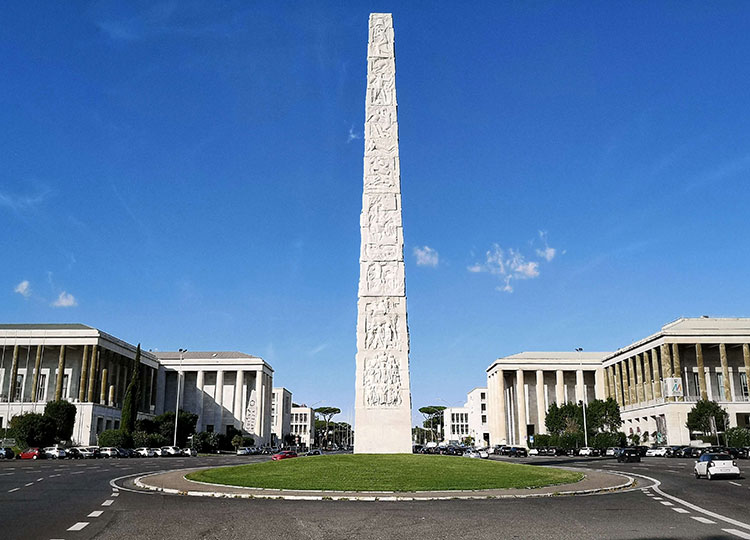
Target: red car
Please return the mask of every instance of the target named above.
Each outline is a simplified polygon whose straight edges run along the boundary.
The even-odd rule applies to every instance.
[[[20,453],[19,456],[20,459],[44,459],[47,455],[38,448],[30,448],[25,451]]]
[[[297,453],[292,451],[282,451],[272,456],[271,459],[276,461],[284,459],[293,458],[297,457]]]

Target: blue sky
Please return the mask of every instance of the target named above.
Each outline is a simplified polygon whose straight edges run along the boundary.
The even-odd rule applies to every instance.
[[[742,2],[477,3],[470,5],[432,2],[229,3],[175,2],[16,3],[0,13],[0,250],[0,320],[7,322],[82,322],[151,349],[238,350],[264,357],[276,369],[274,383],[292,389],[296,401],[337,406],[353,416],[356,307],[361,199],[367,20],[371,10],[394,13],[413,405],[460,405],[469,389],[485,384],[485,370],[494,358],[526,350],[613,350],[651,333],[678,316],[750,316],[750,250],[746,249],[750,206],[750,69],[749,4]]]

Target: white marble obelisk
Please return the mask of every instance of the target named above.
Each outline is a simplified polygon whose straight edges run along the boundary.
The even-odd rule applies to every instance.
[[[395,84],[394,34],[391,14],[372,13],[369,22],[369,31],[366,102],[363,207],[360,220],[361,240],[357,338],[355,422],[355,453],[411,453],[411,402],[409,368],[409,340],[406,306],[398,142],[397,110]]]

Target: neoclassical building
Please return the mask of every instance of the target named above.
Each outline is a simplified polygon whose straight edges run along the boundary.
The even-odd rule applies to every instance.
[[[546,432],[545,423],[546,413],[551,403],[561,404],[570,401],[601,399],[605,398],[605,387],[602,364],[602,359],[610,353],[603,352],[524,352],[495,360],[487,369],[488,419],[490,445],[502,444],[528,445],[533,435]]]
[[[689,444],[690,434],[685,425],[689,411],[699,399],[715,400],[729,412],[729,426],[717,426],[720,432],[726,427],[750,427],[750,394],[748,390],[748,375],[750,371],[750,318],[703,318],[682,318],[666,325],[658,332],[607,355],[603,360],[607,395],[616,399],[620,407],[626,433],[657,433],[658,440],[671,444]]]
[[[132,377],[137,347],[101,330],[81,324],[1,324],[0,332],[0,427],[5,428],[13,416],[29,412],[42,413],[48,401],[63,399],[75,404],[77,411],[72,441],[81,444],[96,444],[98,434],[107,429],[120,428],[121,409],[127,387]],[[257,439],[256,445],[270,442],[270,405],[273,369],[260,358],[234,352],[187,353],[181,363],[179,353],[154,353],[142,350],[137,373],[140,378],[141,398],[138,404],[139,417],[148,417],[172,410],[178,405],[177,378],[181,372],[179,407],[199,414],[198,430],[226,431],[227,426],[242,427]]]

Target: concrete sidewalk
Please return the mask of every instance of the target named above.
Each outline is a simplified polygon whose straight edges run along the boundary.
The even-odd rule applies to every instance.
[[[404,501],[427,500],[547,497],[565,495],[588,495],[632,488],[636,479],[624,474],[585,469],[569,469],[585,473],[581,481],[571,484],[563,484],[531,489],[450,490],[444,491],[399,492],[385,491],[359,491],[285,490],[228,486],[191,481],[184,476],[203,467],[146,475],[133,479],[133,485],[138,489],[179,495],[230,498],[264,498],[298,500],[350,500],[373,501]]]

